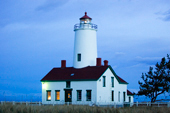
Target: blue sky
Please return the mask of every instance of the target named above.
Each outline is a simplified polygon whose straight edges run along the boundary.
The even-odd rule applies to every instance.
[[[40,100],[41,96],[41,85],[40,80],[54,67],[60,67],[60,60],[67,60],[67,66],[71,67],[73,64],[74,33],[73,28],[75,24],[79,23],[79,18],[83,16],[86,10],[87,15],[91,17],[93,23],[98,25],[97,37],[98,53],[98,57],[100,57],[104,60],[108,60],[110,65],[111,65],[117,74],[129,83],[128,88],[132,91],[137,91],[139,87],[138,82],[140,79],[142,73],[148,72],[149,66],[153,66],[169,53],[170,55],[170,0],[106,0],[108,1],[100,0],[25,0],[0,0],[0,89],[1,101],[9,97],[14,100],[17,98],[21,99],[26,98],[32,99],[34,97]]]

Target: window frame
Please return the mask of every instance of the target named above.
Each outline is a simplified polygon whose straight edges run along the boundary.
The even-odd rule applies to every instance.
[[[118,100],[120,103],[120,90],[118,93]]]
[[[113,88],[114,86],[114,77],[111,77],[111,82]]]
[[[114,101],[114,90],[112,90],[112,95],[111,99],[113,100],[110,101]]]
[[[71,81],[66,81],[66,88],[71,88]]]
[[[77,56],[77,61],[80,62],[81,60],[81,53],[78,53]]]
[[[129,103],[131,103],[131,96],[129,96]]]
[[[86,90],[86,101],[91,101],[92,97],[92,90]],[[89,93],[88,94],[88,92],[89,92]],[[89,94],[90,94],[90,95],[89,96]],[[89,99],[89,97],[90,97],[90,98]]]
[[[103,87],[106,87],[106,76],[103,76]]]
[[[60,90],[55,90],[55,101],[61,101],[60,100]],[[57,92],[59,92],[59,100],[57,98]]]
[[[123,92],[123,102],[127,101],[126,100],[126,92]]]
[[[52,97],[51,99],[48,99],[49,94],[48,96],[49,91],[50,93],[50,97],[51,95],[51,90],[46,90],[46,99],[47,101],[51,101]]]
[[[82,90],[77,90],[77,101],[82,101]],[[79,97],[80,97],[80,98],[79,99]]]

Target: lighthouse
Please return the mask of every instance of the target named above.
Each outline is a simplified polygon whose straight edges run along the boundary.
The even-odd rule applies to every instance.
[[[75,34],[74,47],[73,65],[74,68],[81,68],[89,66],[94,66],[96,65],[97,51],[97,41],[96,39],[97,25],[91,23],[92,17],[91,19],[88,15],[87,17],[87,13],[86,11],[84,16],[80,18],[80,23],[76,24],[74,27]]]
[[[66,60],[61,60],[61,66],[52,68],[41,80],[42,86],[42,104],[60,104],[89,105],[93,104],[93,105],[114,106],[116,102],[120,106],[124,106],[125,102],[133,106],[133,95],[127,88],[127,82],[117,75],[111,66],[109,65],[107,60],[104,60],[104,65],[101,64],[101,58],[97,58],[97,43],[96,39],[97,25],[91,23],[92,18],[88,17],[86,11],[84,16],[80,18],[80,22],[74,26],[75,35],[74,46],[74,58],[73,67],[66,67]]]

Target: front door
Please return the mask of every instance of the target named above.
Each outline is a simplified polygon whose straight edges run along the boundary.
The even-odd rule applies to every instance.
[[[72,91],[70,90],[65,90],[65,102],[72,102]]]

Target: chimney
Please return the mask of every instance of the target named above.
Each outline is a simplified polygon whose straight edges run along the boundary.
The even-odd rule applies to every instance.
[[[65,68],[66,66],[66,60],[61,60],[61,68]]]
[[[97,58],[96,60],[97,60],[96,66],[101,66],[101,58]]]
[[[104,66],[108,66],[108,60],[104,60]]]

